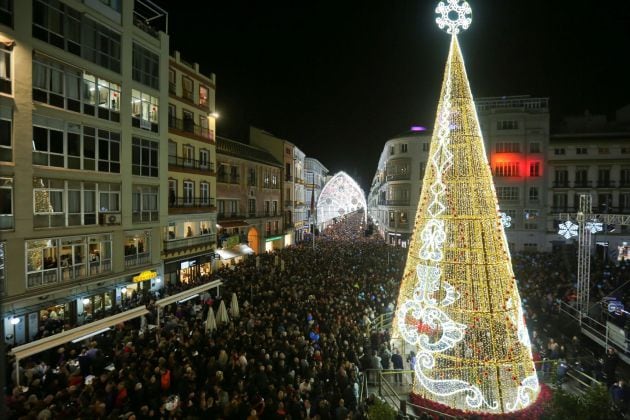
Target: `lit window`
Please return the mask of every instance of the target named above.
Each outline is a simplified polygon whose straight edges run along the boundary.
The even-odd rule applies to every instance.
[[[495,171],[494,175],[501,177],[513,177],[520,176],[520,166],[518,162],[501,162],[496,164],[495,165]]]
[[[204,106],[208,105],[209,101],[209,89],[205,86],[199,86],[199,105]]]

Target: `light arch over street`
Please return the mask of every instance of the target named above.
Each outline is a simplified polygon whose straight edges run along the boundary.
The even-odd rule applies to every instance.
[[[317,224],[325,224],[332,219],[362,209],[364,210],[364,214],[367,215],[367,205],[365,195],[363,191],[359,186],[347,173],[340,171],[333,176],[325,185],[317,201]]]

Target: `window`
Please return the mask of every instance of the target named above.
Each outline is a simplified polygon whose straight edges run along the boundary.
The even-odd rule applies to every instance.
[[[54,106],[76,112],[82,112],[87,115],[96,116],[102,119],[119,122],[120,118],[120,95],[121,89],[119,84],[95,76],[63,65],[40,55],[36,54],[33,60],[33,99]]]
[[[510,228],[514,230],[517,226],[518,219],[517,218],[517,210],[513,209],[501,209],[500,211],[504,213],[511,218],[510,221]]]
[[[499,143],[496,143],[495,148],[496,153],[520,153],[520,145],[519,143],[509,142],[503,142]]]
[[[237,184],[240,182],[239,177],[239,168],[236,166],[231,166],[230,169],[230,183]]]
[[[13,0],[0,0],[0,24],[7,25],[5,26],[13,27]]]
[[[630,167],[625,166],[627,167],[622,167],[620,171],[620,187],[626,187],[630,186]]]
[[[419,179],[421,179],[421,181],[424,177],[426,169],[426,162],[420,162],[419,165]]]
[[[199,105],[201,106],[205,106],[209,105],[209,91],[208,87],[201,85],[199,87]]]
[[[176,74],[174,70],[175,69],[169,69],[169,93],[176,94]]]
[[[625,192],[619,194],[619,200],[620,212],[627,214],[630,209],[630,193]]]
[[[193,88],[194,84],[192,79],[186,76],[182,75],[182,89],[183,97],[188,100],[193,101],[194,99]]]
[[[254,168],[249,168],[248,171],[248,186],[256,186],[256,169]]]
[[[194,183],[191,181],[184,181],[183,184],[184,204],[186,205],[190,205],[193,203],[194,195]]]
[[[587,187],[591,185],[589,185],[588,176],[588,168],[586,167],[577,167],[575,173],[575,187]]]
[[[274,215],[275,216],[279,214],[278,211],[278,201],[274,201],[276,200],[272,201],[272,209],[271,207],[272,215]]]
[[[541,175],[540,172],[541,165],[540,162],[531,162],[529,168],[530,168],[529,172],[529,176],[532,177],[538,177]]]
[[[559,168],[555,170],[554,175],[554,187],[564,187],[564,188],[568,187],[568,170],[565,168]]]
[[[71,169],[116,173],[120,173],[120,133],[97,129],[87,126],[81,126],[68,122],[65,127],[62,121],[44,117],[37,115],[33,115],[33,144],[32,163],[38,165],[60,167]]]
[[[199,164],[201,169],[208,169],[209,165],[209,151],[206,149],[201,149],[199,152]]]
[[[194,160],[194,147],[190,145],[185,145],[182,147],[183,157],[183,164],[186,166],[193,166]]]
[[[499,200],[510,201],[515,201],[519,200],[519,187],[496,187],[497,197]]]
[[[213,139],[213,135],[209,127],[209,120],[207,116],[200,113],[199,117],[200,135],[205,138],[209,139]]]
[[[158,187],[154,186],[134,185],[132,195],[132,218],[133,222],[152,222],[159,221],[159,214]]]
[[[424,152],[428,152],[430,147],[429,143],[428,142],[424,142],[423,144],[422,142],[422,151]]]
[[[13,197],[13,179],[11,178],[0,177],[0,230],[12,229],[14,228]]]
[[[554,150],[554,154],[557,155],[564,155],[565,153],[565,149],[563,148],[555,148]]]
[[[206,182],[200,182],[200,204],[206,206],[210,204],[209,191],[209,184]]]
[[[254,199],[248,199],[248,216],[251,217],[255,217],[256,213],[256,200]]]
[[[621,149],[621,153],[624,154],[630,154],[630,147],[622,147]]]
[[[98,172],[105,172],[120,173],[120,134],[98,129]]]
[[[99,210],[101,213],[114,212],[120,212],[120,184],[99,183],[98,187],[99,195]]]
[[[0,161],[11,162],[13,158],[12,151],[12,110],[7,107],[0,106]]]
[[[33,164],[48,166],[65,167],[64,142],[64,132],[62,127],[58,129],[34,126],[33,129]],[[58,127],[64,123],[59,121]]]
[[[390,146],[390,155],[395,155],[395,148],[394,146]]]
[[[518,121],[514,120],[499,120],[501,121],[497,121],[497,130],[514,130],[519,128],[519,126]]]
[[[125,242],[124,253],[125,257],[125,266],[127,267],[147,264],[151,262],[151,239],[150,232],[139,232],[135,234],[126,233]]]
[[[610,180],[610,168],[598,168],[598,186],[603,187],[613,186]]]
[[[11,51],[4,49],[0,48],[0,93],[12,94],[12,86],[11,79],[12,81],[11,64]]]
[[[555,193],[557,194],[553,194],[553,211],[556,212],[566,211],[567,209],[568,203],[568,199],[567,194],[563,193]]]
[[[528,191],[528,194],[529,202],[538,202],[539,200],[539,191],[538,187],[530,187]]]
[[[100,183],[76,181],[68,181],[33,177],[33,219],[34,227],[39,228],[71,226],[85,226],[97,224],[97,197],[101,197],[99,203],[101,211],[119,211],[119,196],[120,186],[106,183]],[[105,203],[101,192],[109,193],[109,202]]]
[[[183,119],[183,130],[187,131],[188,132],[194,132],[194,113],[190,111],[184,109],[183,111],[182,109]]]
[[[157,90],[159,89],[159,56],[134,42],[133,45],[132,79],[136,81]]]
[[[408,145],[405,143],[401,144],[400,145],[400,152],[402,153],[406,153],[408,149]]]
[[[275,173],[274,172],[271,176],[271,187],[274,188],[279,188],[279,176]]]
[[[121,54],[120,35],[105,26],[94,21],[84,14],[62,3],[52,0],[34,0],[33,5],[33,24],[32,28],[33,36],[50,44],[116,72],[120,73],[120,58]]]
[[[81,29],[83,38],[82,47],[82,54],[83,58],[116,72],[120,74],[120,66],[121,48],[120,35],[104,26],[88,18],[83,15]],[[78,40],[79,36],[74,37]]]
[[[609,154],[610,152],[608,147],[599,147],[598,149],[598,153],[601,154]]]
[[[158,112],[159,102],[158,98],[132,88],[132,110],[133,126],[138,127],[156,132],[158,131],[158,122],[159,114]]]
[[[540,153],[541,148],[540,147],[540,143],[538,142],[533,142],[529,144],[529,152],[532,153]]]
[[[159,142],[141,138],[133,137],[132,144],[132,174],[143,176],[158,177],[159,153]]]
[[[495,171],[494,175],[501,177],[511,177],[520,176],[520,170],[519,166],[520,166],[518,162],[501,162],[495,164]]]
[[[576,154],[581,155],[586,155],[588,153],[588,149],[585,147],[577,147],[576,150]]]

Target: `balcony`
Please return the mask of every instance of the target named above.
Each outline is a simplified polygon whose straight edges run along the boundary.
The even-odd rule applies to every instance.
[[[217,176],[217,182],[235,184],[239,184],[240,180],[240,176],[236,175],[223,173],[219,173]]]
[[[214,174],[214,165],[210,162],[169,155],[168,159],[169,167],[169,171],[177,171],[177,169],[182,169],[186,172],[196,171],[200,172],[204,174]]]
[[[225,220],[236,220],[241,219],[241,220],[246,218],[246,216],[238,213],[236,212],[226,212],[228,213],[223,212],[219,212],[217,215],[217,219],[218,221]]]
[[[197,124],[191,119],[179,119],[169,115],[169,129],[179,131],[183,133],[189,133],[202,139],[214,141],[213,131],[207,127],[203,127]]]
[[[583,180],[577,181],[577,179],[574,183],[574,188],[588,188],[592,187],[592,182],[587,180]]]
[[[254,188],[257,184],[256,179],[252,177],[248,177],[247,182],[247,186],[254,186]]]
[[[599,188],[614,188],[616,183],[614,182],[616,181],[604,180],[598,180],[597,183],[596,187]]]
[[[171,197],[169,200],[169,214],[196,213],[200,213],[211,212],[215,210],[214,199],[210,198],[177,197]]]
[[[388,174],[386,178],[387,178],[387,181],[393,181],[406,180],[410,180],[410,174],[408,173],[402,173],[398,174]]]
[[[389,227],[395,229],[408,229],[409,227],[409,222],[407,221],[404,222],[400,221],[396,224],[396,222],[391,220],[389,222]]]
[[[151,255],[148,251],[144,253],[132,254],[125,255],[125,267],[128,267],[144,265],[151,263]]]
[[[402,200],[384,200],[384,203],[378,203],[382,205],[393,206],[409,206],[410,204],[410,200],[408,199],[404,199]]]
[[[216,243],[216,234],[206,234],[198,236],[183,238],[176,238],[163,241],[164,250],[169,251],[199,246],[208,245],[208,246]]]
[[[569,188],[569,181],[559,181],[557,180],[553,182],[553,188]]]
[[[630,186],[630,179],[624,179],[626,180],[621,180],[619,184],[619,187],[624,188],[629,188]]]
[[[291,175],[286,175],[285,177],[285,181],[290,182],[294,181],[293,180],[293,176]]]
[[[264,218],[279,217],[281,216],[279,212],[267,211],[263,211],[261,212],[248,212],[247,214],[247,218],[251,219],[252,218]]]

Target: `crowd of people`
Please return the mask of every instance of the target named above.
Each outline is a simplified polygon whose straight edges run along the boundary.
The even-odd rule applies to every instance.
[[[79,418],[126,419],[212,418],[219,419],[364,419],[367,402],[359,403],[360,372],[372,369],[400,369],[414,364],[414,354],[406,355],[389,346],[389,332],[371,329],[378,315],[393,311],[407,249],[390,247],[375,235],[367,236],[361,213],[347,217],[326,229],[312,245],[310,241],[246,260],[237,265],[222,269],[203,281],[221,278],[224,283],[220,296],[205,297],[166,307],[160,327],[146,328],[156,323],[155,294],[138,295],[135,303],[145,305],[151,312],[144,321],[136,319],[87,341],[71,343],[24,360],[18,368],[9,360],[7,372],[6,418],[27,419]],[[576,296],[575,259],[562,253],[546,254],[513,254],[513,264],[536,359],[561,361],[579,368],[608,385],[615,404],[627,411],[629,395],[615,352],[589,345],[560,315],[560,301],[572,306]],[[625,264],[593,264],[593,301],[601,299],[629,279]],[[207,312],[216,311],[222,298],[227,305],[233,292],[240,301],[240,314],[210,332],[206,327]],[[166,284],[161,295],[176,293],[197,284]],[[403,375],[391,375],[393,384],[405,383]],[[602,361],[585,368],[587,359]],[[15,386],[19,374],[20,386]]]
[[[134,419],[167,418],[262,419],[346,419],[365,418],[365,409],[359,402],[359,368],[373,360],[370,356],[381,351],[387,336],[369,333],[369,325],[377,315],[393,308],[404,259],[404,249],[391,249],[375,236],[365,236],[361,214],[354,214],[331,226],[317,238],[315,250],[309,242],[271,253],[248,259],[235,266],[214,273],[224,281],[222,295],[228,299],[234,291],[240,300],[240,314],[214,331],[208,331],[204,324],[208,310],[216,310],[222,297],[214,297],[199,303],[193,300],[167,307],[160,328],[143,328],[155,322],[154,300],[150,297],[147,306],[152,313],[146,322],[132,321],[82,343],[69,343],[60,348],[35,355],[7,373],[9,384],[15,384],[19,374],[21,387],[9,386],[6,401],[9,418],[31,419],[76,418],[119,418]]]
[[[583,337],[576,322],[572,322],[563,312],[570,312],[577,302],[577,272],[575,252],[557,252],[555,253],[519,253],[512,256],[513,265],[524,307],[524,311],[532,341],[535,359],[557,363],[544,364],[546,370],[555,369],[552,373],[562,377],[571,369],[588,374],[582,379],[587,381],[592,378],[606,385],[614,402],[621,411],[630,414],[630,392],[625,379],[627,371],[621,363],[616,349],[612,346],[606,349]],[[591,266],[590,315],[603,323],[610,320],[621,326],[626,323],[625,314],[620,316],[610,312],[600,303],[611,297],[625,303],[630,303],[629,288],[623,286],[630,280],[630,266],[627,262],[606,260],[600,257],[593,257]]]

